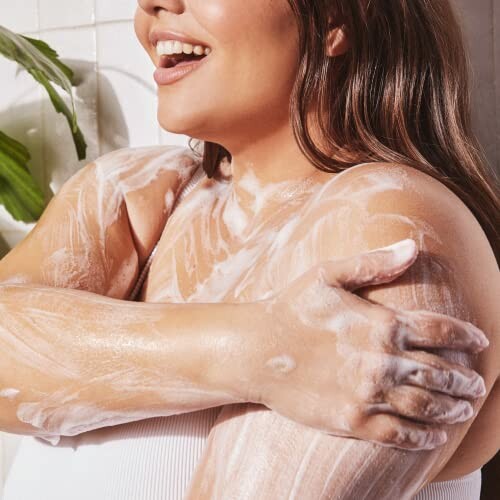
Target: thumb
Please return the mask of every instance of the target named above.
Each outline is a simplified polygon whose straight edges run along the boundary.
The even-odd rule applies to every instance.
[[[416,260],[418,253],[418,249],[414,240],[408,238],[387,246],[368,251],[351,257],[334,261],[329,261],[321,264],[321,269],[324,280],[328,285],[341,287],[349,291],[353,291],[364,286],[386,283],[392,281],[404,273]]]

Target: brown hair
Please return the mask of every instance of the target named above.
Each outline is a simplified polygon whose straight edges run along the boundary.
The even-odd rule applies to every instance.
[[[487,236],[498,261],[499,255],[500,208],[498,179],[490,169],[471,128],[469,77],[470,67],[460,26],[448,0],[288,0],[297,20],[299,31],[299,70],[292,94],[290,112],[295,137],[302,152],[314,166],[325,172],[338,173],[356,164],[371,161],[393,162],[409,165],[434,177],[451,189],[469,208],[478,220]],[[343,25],[350,43],[348,51],[342,56],[326,57],[324,48],[331,14],[337,25]],[[219,144],[204,142],[203,167],[209,177],[213,177],[221,160],[226,156],[231,161],[231,154]],[[308,113],[312,114],[320,129],[323,151],[313,142],[306,123]]]

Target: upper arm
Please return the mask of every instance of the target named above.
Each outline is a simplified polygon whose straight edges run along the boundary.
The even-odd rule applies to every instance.
[[[459,354],[455,351],[441,351],[440,354],[461,363],[472,365],[484,377],[488,391],[500,374],[500,328],[498,322],[497,299],[500,294],[500,276],[494,253],[480,225],[462,201],[438,181],[412,168],[401,165],[371,164],[353,170],[351,175],[329,185],[323,194],[326,203],[318,205],[317,218],[325,217],[324,227],[338,227],[338,213],[344,218],[343,239],[331,234],[319,244],[329,247],[335,245],[334,258],[357,254],[394,243],[409,237],[416,241],[419,253],[416,261],[401,277],[387,284],[362,288],[355,293],[373,302],[397,309],[423,309],[452,316],[473,323],[485,332],[491,345],[478,356]],[[345,184],[348,193],[337,197],[336,192],[341,191]]]
[[[73,175],[50,201],[38,222],[28,235],[0,261],[0,283],[10,282],[31,283],[56,287],[81,289],[116,298],[123,298],[130,292],[137,278],[139,269],[147,258],[160,235],[178,192],[190,177],[197,163],[189,149],[175,146],[157,147],[120,149],[107,154],[88,164]]]
[[[303,230],[298,239],[308,248],[315,247],[319,261],[351,256],[410,237],[416,241],[420,250],[419,257],[407,272],[391,283],[359,289],[356,293],[372,301],[397,309],[423,309],[446,314],[472,322],[484,331],[490,340],[490,346],[478,355],[441,350],[440,355],[473,368],[484,377],[487,395],[474,402],[475,415],[479,411],[499,374],[499,328],[495,300],[499,295],[498,270],[493,252],[477,222],[462,203],[435,180],[404,166],[367,165],[347,171],[325,184],[314,203],[304,213]],[[368,442],[328,435],[294,423],[261,406],[227,408],[211,432],[208,445],[193,482],[190,498],[199,498],[200,491],[214,495],[240,493],[263,498],[283,498],[307,496],[314,498],[408,498],[426,483],[437,475],[457,449],[473,420],[442,426],[448,433],[448,443],[434,450],[412,451],[385,447]]]
[[[449,315],[474,324],[484,331],[490,342],[489,347],[477,355],[451,350],[438,350],[432,351],[449,360],[472,368],[484,378],[487,393],[485,397],[473,401],[474,415],[479,413],[500,375],[500,331],[497,299],[500,295],[500,274],[493,250],[479,223],[463,202],[440,182],[410,167],[402,165],[373,164],[356,169],[343,181],[351,193],[349,205],[353,207],[349,223],[355,230],[345,240],[345,252],[351,255],[387,245],[408,237],[415,240],[419,249],[418,259],[399,279],[385,285],[366,287],[355,293],[373,302],[397,309],[413,310],[421,309]],[[447,426],[448,443],[436,451],[428,477],[435,477],[443,468],[462,442],[474,421],[475,417],[462,423]],[[484,429],[482,438],[476,429],[474,436],[482,439],[485,456],[497,449],[500,443],[493,428]],[[334,183],[331,184],[331,198],[324,206],[334,214],[345,201],[336,200]]]
[[[477,355],[449,349],[431,351],[453,362],[472,368],[484,378],[487,393],[485,397],[473,401],[474,415],[479,412],[500,374],[500,330],[498,312],[498,298],[500,294],[500,276],[494,252],[481,226],[463,202],[440,182],[408,166],[382,163],[359,166],[326,184],[312,216],[318,219],[324,218],[322,234],[325,238],[318,243],[331,258],[350,256],[389,245],[405,238],[411,238],[416,241],[419,252],[417,259],[403,275],[390,283],[360,289],[355,293],[368,300],[394,309],[411,310],[425,310],[448,315],[472,323],[484,331],[490,342],[489,347]],[[462,423],[445,426],[449,437],[446,445],[436,450],[429,474],[431,478],[437,475],[457,449],[473,422],[473,418]],[[500,445],[490,439],[491,446]]]

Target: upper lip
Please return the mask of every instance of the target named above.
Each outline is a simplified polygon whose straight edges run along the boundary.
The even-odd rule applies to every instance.
[[[149,37],[151,44],[156,47],[157,41],[173,40],[177,40],[184,43],[188,43],[194,45],[200,45],[204,47],[209,47],[206,43],[199,40],[193,38],[183,33],[166,30],[160,30],[156,29],[151,31]]]

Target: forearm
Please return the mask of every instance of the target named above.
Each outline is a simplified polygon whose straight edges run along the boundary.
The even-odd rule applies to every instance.
[[[84,291],[26,285],[2,285],[0,289],[0,349],[3,355],[0,370],[0,426],[3,431],[45,437],[76,434],[97,428],[157,416],[166,416],[246,400],[247,377],[256,361],[255,336],[251,330],[255,315],[250,304],[171,304],[122,301]]]

